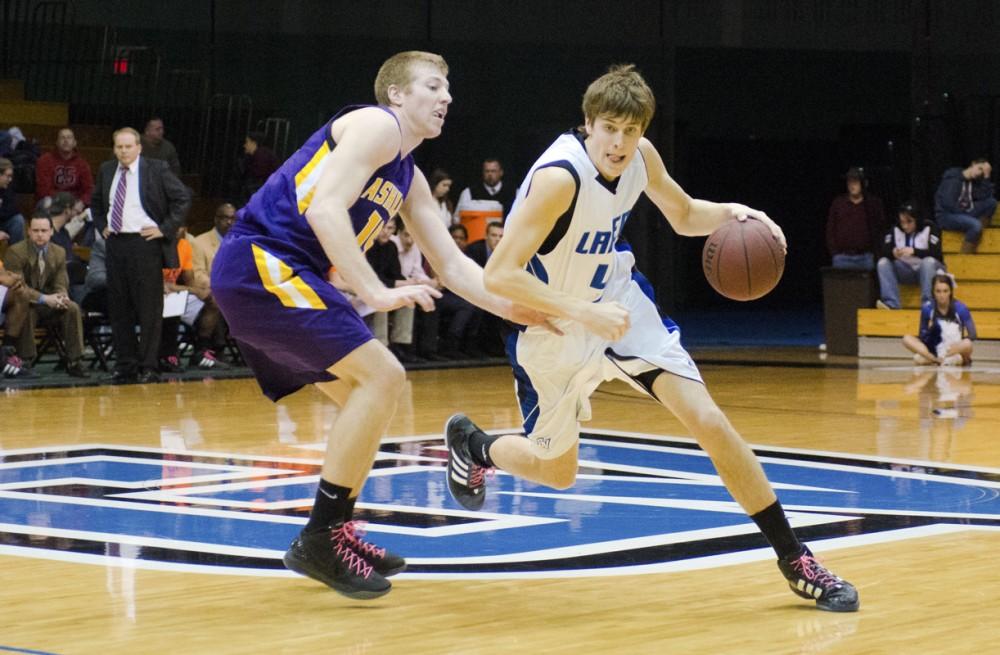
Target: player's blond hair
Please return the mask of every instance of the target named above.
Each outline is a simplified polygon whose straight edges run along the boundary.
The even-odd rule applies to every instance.
[[[605,117],[623,118],[636,121],[641,125],[643,132],[649,126],[655,111],[655,99],[652,91],[633,64],[613,66],[603,75],[592,82],[588,87],[583,97],[582,108],[586,120],[591,123],[598,118]]]
[[[375,79],[374,88],[377,102],[382,105],[389,105],[388,90],[390,86],[395,85],[404,89],[413,79],[412,66],[417,63],[426,63],[436,67],[444,77],[448,75],[448,66],[443,57],[433,53],[418,51],[406,51],[395,54],[384,62],[380,68]]]

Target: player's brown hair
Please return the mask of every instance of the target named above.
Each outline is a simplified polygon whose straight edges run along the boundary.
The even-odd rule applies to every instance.
[[[655,112],[655,99],[652,91],[633,64],[613,66],[603,75],[592,82],[588,87],[583,97],[582,108],[586,121],[591,122],[601,117],[621,117],[639,122],[644,132],[649,125]]]
[[[413,80],[412,66],[417,63],[426,63],[436,67],[446,77],[448,73],[448,65],[440,55],[422,51],[405,51],[396,54],[385,61],[379,69],[374,84],[375,95],[378,103],[382,105],[389,105],[388,88],[393,85],[404,88]]]

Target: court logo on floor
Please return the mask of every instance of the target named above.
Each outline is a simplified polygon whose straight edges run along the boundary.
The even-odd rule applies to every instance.
[[[593,430],[581,435],[579,479],[573,488],[558,492],[499,473],[489,481],[487,501],[481,512],[466,512],[449,497],[443,470],[445,452],[440,437],[411,437],[386,440],[358,505],[357,518],[368,521],[368,539],[407,556],[410,577],[510,577],[617,574],[684,569],[771,557],[759,532],[724,488],[707,456],[689,439]],[[319,475],[318,455],[304,449],[302,457],[270,457],[101,445],[0,451],[0,553],[74,561],[224,573],[284,575],[280,556],[306,519]],[[1000,529],[1000,470],[786,449],[758,448],[756,452],[800,536],[811,543],[834,538],[839,546],[968,529]]]

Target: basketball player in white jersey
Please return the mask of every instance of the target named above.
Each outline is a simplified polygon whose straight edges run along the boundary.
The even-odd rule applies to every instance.
[[[693,361],[681,346],[677,326],[660,318],[655,305],[633,278],[634,258],[629,250],[614,247],[639,193],[645,192],[681,236],[707,235],[728,220],[758,220],[766,224],[783,249],[787,246],[781,229],[763,213],[738,204],[721,204],[690,198],[669,175],[657,151],[643,136],[656,105],[651,90],[632,66],[615,67],[591,84],[583,97],[584,130],[561,135],[530,169],[507,221],[505,235],[486,266],[486,289],[552,316],[563,337],[535,327],[512,332],[507,339],[526,435],[486,435],[461,413],[452,417],[446,427],[449,490],[469,510],[481,507],[485,497],[485,471],[494,467],[553,488],[566,489],[576,481],[579,423],[590,418],[589,396],[602,381],[619,378],[648,394],[677,416],[708,454],[731,494],[759,527],[778,555],[778,565],[795,594],[815,600],[819,609],[854,612],[860,605],[855,587],[826,570],[796,538],[758,460],[710,396]]]

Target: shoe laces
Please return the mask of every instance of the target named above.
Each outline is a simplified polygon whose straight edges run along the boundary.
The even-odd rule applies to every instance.
[[[207,367],[214,367],[218,360],[213,350],[207,349],[202,352],[200,366]]]
[[[363,578],[369,578],[374,568],[363,558],[361,554],[354,549],[352,542],[357,540],[353,536],[353,532],[347,529],[350,523],[346,523],[339,528],[331,529],[331,541],[335,546],[335,552],[342,558],[348,569]]]
[[[834,575],[828,570],[813,556],[808,553],[804,553],[799,557],[791,562],[792,569],[807,580],[824,588],[828,588],[837,584],[841,583],[840,578]]]
[[[19,356],[15,355],[10,355],[7,359],[7,364],[13,367],[18,369],[23,368],[23,360]]]
[[[165,358],[166,362],[172,366],[179,367],[179,357],[171,355]]]
[[[344,531],[344,535],[348,542],[360,553],[365,556],[371,557],[384,558],[387,550],[365,541],[361,538],[366,534],[367,521],[350,521],[345,523],[341,529]]]
[[[472,463],[469,479],[469,485],[473,487],[483,485],[486,478],[492,478],[495,473],[495,469],[491,467],[484,467]]]

